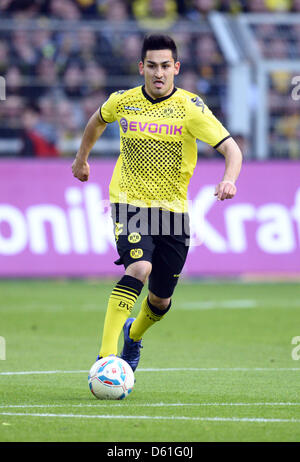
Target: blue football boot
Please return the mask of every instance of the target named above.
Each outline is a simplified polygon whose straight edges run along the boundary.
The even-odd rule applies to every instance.
[[[124,337],[124,345],[120,357],[128,363],[131,367],[134,372],[138,365],[140,358],[140,349],[143,348],[141,344],[141,340],[137,341],[132,340],[129,336],[130,328],[135,318],[128,318],[123,327]]]

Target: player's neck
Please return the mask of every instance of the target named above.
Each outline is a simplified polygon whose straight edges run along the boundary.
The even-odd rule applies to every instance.
[[[144,95],[148,98],[147,99],[154,101],[159,101],[167,98],[171,96],[176,90],[175,84],[164,94],[157,96],[153,94],[152,93],[146,86],[146,84],[142,87]]]

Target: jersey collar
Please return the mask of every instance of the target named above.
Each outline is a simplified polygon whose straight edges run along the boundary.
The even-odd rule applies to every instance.
[[[175,85],[172,91],[169,95],[159,98],[155,99],[151,98],[147,93],[145,89],[145,85],[142,86],[142,91],[145,98],[151,102],[152,104],[156,104],[165,100],[171,97],[177,90],[176,86],[175,88]]]

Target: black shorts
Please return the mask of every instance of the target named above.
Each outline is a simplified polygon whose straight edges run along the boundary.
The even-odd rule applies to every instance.
[[[173,293],[187,256],[189,247],[190,232],[189,227],[189,217],[187,213],[177,213],[171,212],[157,208],[143,208],[137,207],[127,204],[113,204],[112,205],[112,218],[114,223],[115,241],[120,258],[114,263],[118,265],[123,264],[126,269],[130,264],[139,261],[148,261],[152,263],[152,269],[149,279],[149,290],[157,296],[161,298],[169,298]]]

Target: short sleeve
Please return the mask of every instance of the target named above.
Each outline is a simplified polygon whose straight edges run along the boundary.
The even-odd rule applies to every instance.
[[[112,93],[109,97],[103,104],[100,108],[99,112],[103,121],[107,123],[111,123],[115,121],[116,119],[116,110],[115,112],[116,107],[117,91],[116,93]]]
[[[196,96],[196,97],[190,99],[188,107],[187,127],[189,132],[196,138],[210,145],[215,148],[219,146],[224,140],[230,137],[229,132],[213,114],[200,98]]]

